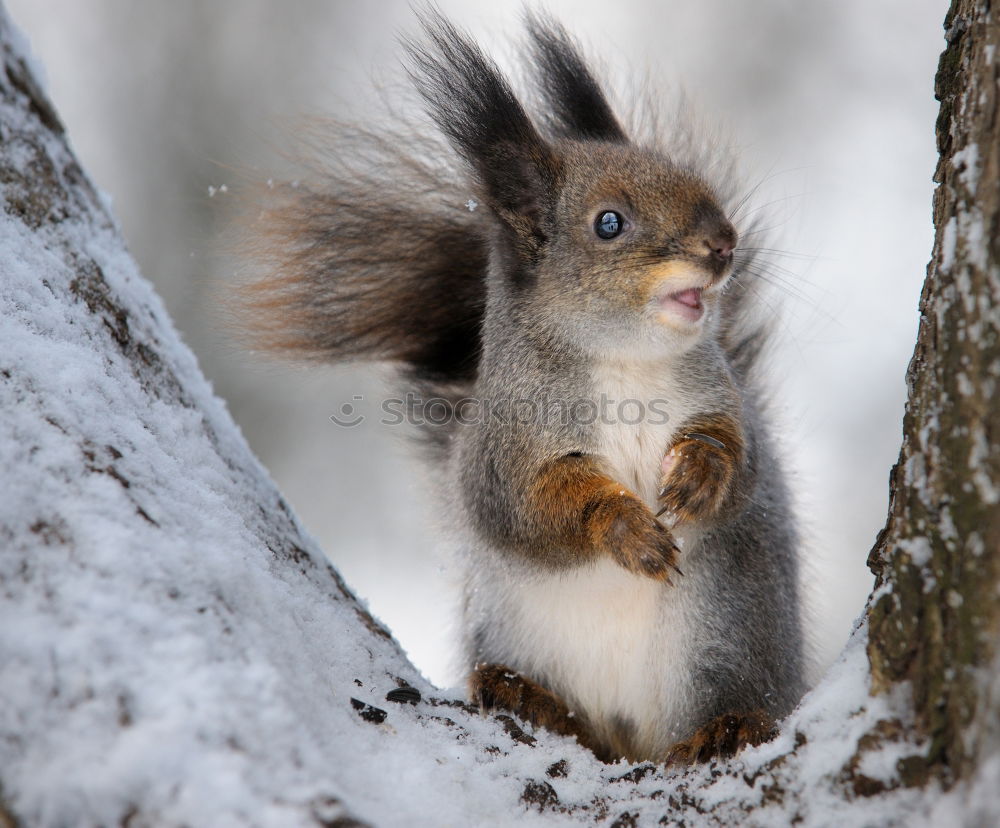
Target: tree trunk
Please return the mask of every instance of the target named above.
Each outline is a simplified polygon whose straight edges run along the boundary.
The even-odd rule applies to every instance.
[[[424,682],[385,629],[362,608],[296,521],[180,342],[150,287],[135,270],[112,219],[68,149],[59,119],[41,91],[4,12],[0,12],[4,72],[0,77],[0,401],[0,825],[356,825],[575,824],[911,824],[924,818],[994,825],[1000,817],[1000,687],[995,650],[1000,637],[1000,407],[993,401],[1000,372],[1000,145],[997,101],[999,24],[982,1],[956,0],[946,22],[948,43],[938,76],[940,160],[934,210],[937,238],[921,301],[922,323],[908,378],[910,391],[900,460],[893,472],[889,520],[870,557],[878,580],[868,608],[841,658],[770,743],[731,760],[680,772],[645,765],[603,765],[573,741],[534,731],[506,716],[483,717],[459,699]]]
[[[920,300],[921,321],[916,348],[906,376],[909,390],[901,455],[892,473],[889,518],[868,561],[878,578],[869,614],[870,638],[868,649],[874,688],[884,690],[903,681],[910,682],[919,733],[927,739],[926,764],[911,766],[909,781],[921,782],[931,775],[949,784],[969,776],[1000,748],[1000,689],[996,648],[1000,637],[1000,409],[996,397],[1000,380],[1000,110],[998,101],[1000,22],[982,0],[956,0],[946,19],[947,47],[941,58],[935,86],[941,109],[937,124],[938,163],[934,201],[935,246]]]

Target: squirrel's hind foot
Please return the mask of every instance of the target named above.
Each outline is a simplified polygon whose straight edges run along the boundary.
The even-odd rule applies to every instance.
[[[771,740],[777,733],[777,728],[773,719],[763,711],[754,711],[749,713],[729,713],[717,717],[701,727],[688,739],[673,746],[667,754],[665,762],[668,766],[690,764],[709,761],[714,758],[730,758],[746,746],[755,746]]]
[[[541,727],[558,734],[576,737],[580,743],[590,747],[584,722],[573,713],[562,699],[536,682],[504,665],[496,664],[478,664],[469,678],[470,698],[483,712],[506,710],[536,727]]]

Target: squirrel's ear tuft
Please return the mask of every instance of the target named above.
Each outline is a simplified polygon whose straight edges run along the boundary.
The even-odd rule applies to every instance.
[[[550,146],[543,140],[496,64],[467,36],[435,10],[420,15],[428,43],[404,42],[411,61],[410,74],[432,117],[458,152],[473,168],[495,213],[515,233],[520,249],[532,256],[546,239],[544,215],[554,199],[562,165]]]
[[[593,77],[581,55],[577,45],[562,26],[550,17],[528,11],[525,15],[525,21],[530,40],[530,48],[540,92],[548,113],[548,126],[558,135],[566,138],[600,140],[612,142],[627,142],[628,138],[612,111],[600,86]]]

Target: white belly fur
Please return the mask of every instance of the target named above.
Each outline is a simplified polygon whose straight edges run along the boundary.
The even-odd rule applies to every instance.
[[[493,639],[497,658],[543,680],[573,708],[585,712],[594,726],[613,745],[624,720],[634,728],[629,742],[636,753],[650,757],[660,754],[689,733],[691,708],[689,668],[694,642],[693,620],[697,618],[697,578],[677,577],[674,587],[629,573],[607,558],[593,564],[554,573],[514,565],[504,573],[500,612],[504,629]],[[596,394],[605,393],[610,400],[638,399],[645,404],[653,397],[665,400],[668,417],[666,423],[604,423],[599,426],[597,450],[613,476],[651,506],[655,505],[660,476],[660,462],[676,430],[696,409],[697,401],[684,397],[670,381],[669,368],[661,368],[657,375],[610,366],[596,374]],[[690,550],[696,539],[692,533],[682,532],[678,538],[682,550]]]
[[[585,712],[596,729],[611,743],[624,722],[634,728],[630,741],[636,754],[650,756],[661,754],[673,743],[687,734],[690,641],[689,590],[679,583],[675,588],[627,572],[607,558],[592,565],[559,573],[538,575],[517,583],[507,596],[504,640],[520,656],[516,667],[541,678],[575,710]]]

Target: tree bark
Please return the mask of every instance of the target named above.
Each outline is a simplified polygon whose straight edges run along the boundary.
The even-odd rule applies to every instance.
[[[934,91],[942,104],[937,124],[938,162],[933,210],[937,238],[920,300],[921,322],[915,351],[907,373],[908,395],[901,452],[891,476],[889,519],[868,560],[877,577],[874,601],[869,611],[870,637],[868,649],[874,687],[881,691],[906,680],[911,685],[919,732],[928,742],[925,760],[908,768],[908,780],[920,784],[932,776],[950,784],[969,775],[998,749],[997,643],[1000,632],[1000,409],[996,396],[1000,379],[1000,109],[998,103],[1000,20],[982,0],[956,0],[945,20],[947,47],[941,57]]]
[[[1000,685],[996,648],[1000,637],[1000,408],[994,400],[1000,378],[1000,139],[997,99],[999,23],[983,0],[956,0],[946,20],[947,44],[937,79],[939,161],[934,209],[937,237],[921,300],[922,322],[912,363],[902,451],[892,475],[889,519],[869,558],[878,579],[868,608],[841,659],[769,743],[731,760],[678,772],[645,765],[604,765],[574,743],[500,716],[488,717],[422,679],[387,632],[357,601],[295,520],[182,345],[150,287],[136,272],[110,215],[70,152],[57,115],[41,91],[4,12],[0,11],[3,72],[0,78],[0,401],[0,701],[0,825],[423,825],[526,822],[627,826],[653,824],[892,824],[937,814],[990,824],[999,819]]]

